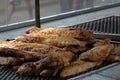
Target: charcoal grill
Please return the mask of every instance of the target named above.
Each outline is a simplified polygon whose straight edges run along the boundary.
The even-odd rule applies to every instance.
[[[72,26],[68,26],[71,28],[77,28],[79,27],[92,30],[94,33],[96,38],[98,39],[110,37],[113,41],[112,42],[116,47],[119,46],[120,46],[120,42],[116,40],[120,40],[120,16],[111,16],[109,17],[108,17],[100,19],[93,21],[88,22],[81,24],[74,25]],[[53,77],[32,77],[34,76],[28,77],[23,77],[19,76],[10,68],[3,68],[5,69],[0,69],[0,80],[47,80],[45,79],[54,80],[60,80],[63,78]],[[76,79],[84,77],[97,71],[98,73],[99,71],[99,70],[108,68],[116,65],[120,63],[112,63],[114,64],[110,64],[108,65],[104,64],[101,66],[97,68],[91,70],[82,74],[79,74],[75,75],[65,78],[66,79]]]

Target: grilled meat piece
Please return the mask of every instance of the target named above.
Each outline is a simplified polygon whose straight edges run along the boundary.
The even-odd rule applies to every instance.
[[[41,71],[40,75],[43,76],[56,76],[59,70],[63,68],[63,65],[61,65],[51,68],[45,69],[42,71]]]
[[[107,62],[111,62],[112,63],[113,62],[120,61],[120,47],[118,47],[114,48],[114,49],[107,58],[106,60]]]
[[[45,70],[56,67],[56,66],[59,67],[61,68],[59,68],[54,71],[53,72],[55,76],[55,72],[56,73],[63,67],[63,63],[62,59],[56,57],[50,56],[48,56],[36,62],[29,62],[22,65],[18,68],[17,73],[22,76],[36,75],[39,76],[40,75],[44,75],[42,76],[46,75],[44,73],[48,74],[47,73],[49,72],[45,72]]]
[[[63,35],[67,35],[79,40],[85,41],[89,44],[90,44],[96,41],[94,37],[93,32],[89,30],[80,28],[40,28],[34,27],[29,29],[25,32],[28,34],[37,33],[42,34],[40,33],[47,34],[54,34]]]
[[[109,55],[112,50],[113,50],[114,46],[111,44],[107,44],[109,45],[104,45],[95,47],[90,50],[87,51],[82,53],[79,57],[79,59],[89,61],[97,61],[97,62],[105,60]]]
[[[29,43],[39,43],[46,44],[54,46],[61,47],[72,46],[70,45],[75,46],[85,47],[86,43],[87,42],[82,41],[79,41],[69,36],[64,35],[50,34],[45,35],[47,34],[36,34],[38,33],[34,34],[35,33],[31,34],[26,34],[22,36],[17,37],[15,40],[18,41]]]
[[[70,51],[74,53],[83,52],[87,50],[87,48],[85,47],[73,46],[70,46],[62,48],[63,49],[66,51]]]
[[[39,32],[41,28],[35,27],[31,27],[33,28],[30,28],[26,30],[26,34],[35,33]]]
[[[108,44],[110,44],[111,40],[112,39],[108,38],[104,40],[101,40],[95,43],[94,46],[97,47],[95,46],[100,46]]]
[[[48,34],[50,35],[40,34],[27,34],[16,38],[16,41],[19,41],[27,43],[35,43],[46,44],[52,46],[54,46],[62,48],[66,47],[67,50],[74,52],[79,51],[77,52],[82,52],[83,49],[83,52],[85,48],[86,50],[85,45],[86,47],[86,42],[82,41],[79,41],[73,38],[68,36],[58,35]],[[71,47],[72,45],[74,49],[70,49],[69,47]],[[76,49],[78,50],[73,50]]]
[[[18,65],[24,62],[24,59],[23,58],[19,58],[9,57],[1,57],[0,55],[0,65],[3,66],[13,66]]]
[[[100,65],[102,62],[91,62],[79,60],[73,62],[67,66],[63,68],[60,74],[61,77],[65,77],[73,75],[80,73],[82,73],[89,70],[90,69],[91,69]]]
[[[64,66],[68,65],[70,61],[71,61],[74,56],[74,54],[70,52],[66,51],[63,50],[55,47],[52,47],[44,49],[46,50],[46,52],[42,49],[44,48],[34,48],[30,50],[33,52],[41,53],[45,54],[49,54],[53,56],[58,57],[62,59],[64,63]],[[46,53],[43,53],[44,52]]]
[[[28,54],[25,52],[14,49],[10,48],[6,48],[0,47],[0,56],[13,57],[20,57],[26,59],[31,59],[33,57],[32,54]]]
[[[6,55],[6,56],[10,56],[13,55],[15,58],[16,56],[22,55],[22,57],[24,57],[23,55],[26,55],[25,57],[27,57],[27,55],[31,55],[32,54],[32,57],[34,53],[35,59],[37,57],[40,55],[41,57],[42,55],[49,55],[49,54],[57,57],[59,57],[63,59],[65,65],[69,64],[69,63],[72,59],[74,55],[72,52],[64,50],[60,48],[58,48],[53,46],[44,45],[44,44],[37,44],[37,43],[21,43],[21,42],[19,42],[17,43],[17,42],[7,42],[7,41],[3,41],[3,42],[2,41],[0,42],[0,47],[6,47],[6,49],[10,48],[10,50],[9,51],[7,51],[7,54],[10,50],[13,50],[12,52]],[[1,50],[5,52],[6,50]],[[11,49],[12,47],[13,49]],[[15,51],[17,52],[15,53]],[[2,53],[0,53],[1,55]],[[5,54],[4,54],[5,57]],[[16,49],[18,49],[16,50]],[[14,50],[15,49],[15,50]],[[1,52],[1,51],[0,51]],[[34,57],[33,57],[34,58]]]
[[[38,60],[45,57],[46,56],[48,55],[44,55],[33,52],[29,51],[24,51],[10,48],[4,48],[0,47],[0,56],[10,57],[23,58],[25,59],[23,60],[31,61]]]
[[[0,47],[8,48],[12,48],[17,49],[30,46],[30,47],[34,47],[45,46],[44,44],[40,44],[36,43],[32,44],[34,43],[29,43],[17,42],[4,41],[0,41]]]

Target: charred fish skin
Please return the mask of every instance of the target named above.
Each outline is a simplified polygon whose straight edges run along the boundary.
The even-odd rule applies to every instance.
[[[59,67],[64,64],[63,63],[61,60],[60,58],[60,60],[57,58],[50,56],[46,57],[45,58],[40,60],[36,62],[29,62],[24,64],[20,66],[16,72],[18,72],[16,73],[22,76],[26,76],[27,75],[28,76],[33,75],[37,75],[38,76],[43,75],[43,76],[48,73],[47,70],[48,72],[50,68],[56,68],[54,67],[59,66],[57,69],[53,69],[56,71],[54,71],[54,75],[53,76],[57,75],[55,74],[63,67]]]

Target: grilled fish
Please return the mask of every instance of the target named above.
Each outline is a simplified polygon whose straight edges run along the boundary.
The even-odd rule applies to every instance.
[[[94,62],[98,61],[97,62],[105,60],[109,55],[112,50],[114,49],[114,45],[110,44],[106,45],[104,45],[95,47],[90,50],[87,51],[82,53],[79,57],[79,59],[89,61],[96,61]]]
[[[112,39],[108,38],[104,40],[101,40],[95,43],[94,46],[97,47],[95,46],[100,46],[108,44],[110,44],[111,40]]]
[[[113,49],[113,50],[107,58],[106,61],[111,63],[112,62],[120,61],[120,47],[117,47]]]
[[[59,35],[55,34],[57,35],[49,34],[50,35],[46,34],[48,35],[42,34],[25,34],[25,35],[17,37],[16,40],[17,41],[19,41],[29,43],[39,43],[46,44],[59,47],[72,46],[70,45],[75,46],[79,46],[83,47],[87,44],[85,43],[87,42],[79,41],[71,37],[67,36],[63,35],[65,36],[61,35],[63,36]]]
[[[54,71],[51,71],[54,73],[51,73],[51,76],[55,76],[59,70],[63,67],[63,61],[59,58],[57,58],[52,56],[48,56],[38,61],[34,62],[29,62],[24,64],[20,66],[16,72],[20,75],[22,76],[35,75],[41,76],[40,75],[46,76],[44,75],[48,76],[50,75],[45,75],[50,73],[49,70],[50,72],[53,67],[54,69]]]
[[[25,32],[28,34],[34,33],[45,34],[54,34],[63,35],[67,35],[76,39],[83,41],[85,41],[89,44],[90,44],[96,41],[94,37],[93,32],[89,30],[80,28],[40,28],[34,27],[29,29]]]
[[[36,43],[45,44],[58,47],[63,48],[67,48],[65,49],[73,52],[79,51],[77,52],[82,52],[83,49],[83,52],[86,48],[85,49],[86,45],[86,42],[84,41],[80,41],[68,36],[59,35],[55,34],[57,35],[50,34],[48,35],[42,34],[25,34],[27,35],[20,36],[16,38],[16,41],[19,42],[19,41],[27,43]],[[75,48],[73,49],[70,49],[72,45],[72,48]],[[78,50],[73,50],[76,49]]]
[[[0,45],[0,53],[1,51],[0,55],[6,56],[21,57],[25,58],[27,60],[39,59],[39,57],[41,57],[45,55],[51,55],[62,58],[64,62],[65,65],[69,64],[69,63],[72,59],[74,56],[74,54],[72,52],[64,50],[63,49],[52,46],[44,45],[45,44],[30,43],[12,42],[4,41],[2,42],[1,40]]]
[[[60,74],[61,77],[65,77],[73,75],[80,73],[82,73],[89,70],[90,69],[91,69],[100,65],[102,62],[91,62],[79,60],[73,62],[67,66],[63,68]]]

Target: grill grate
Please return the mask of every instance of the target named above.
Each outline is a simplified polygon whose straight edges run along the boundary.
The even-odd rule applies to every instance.
[[[96,38],[103,38],[110,37],[111,39],[120,40],[119,37],[120,37],[119,33],[120,35],[120,16],[112,16],[105,18],[89,22],[85,23],[72,26],[68,26],[72,28],[76,28],[80,27],[85,29],[89,29],[95,32],[95,34],[94,32]],[[46,79],[53,80],[61,80],[61,78],[53,77],[52,78],[48,77],[31,77],[33,76],[29,77],[22,77],[17,75],[12,69],[8,68],[3,68],[5,69],[0,69],[0,80],[48,80]],[[66,78],[69,79],[76,77],[80,77],[78,78],[82,77],[82,75],[88,74],[92,74],[89,72],[85,73],[84,72],[81,76],[81,74],[79,74]],[[119,46],[120,46],[120,42],[116,41],[113,41],[113,42],[116,47]],[[106,65],[108,66],[112,65],[111,63],[110,65]],[[102,65],[101,67],[103,67]],[[93,69],[92,71],[94,71]],[[96,34],[97,33],[99,34]],[[101,34],[102,33],[104,34]]]
[[[89,29],[95,32],[106,33],[116,34],[120,34],[120,16],[109,16],[111,17],[104,18],[89,22],[76,25],[70,26],[72,28],[76,28],[80,27],[85,29]]]

